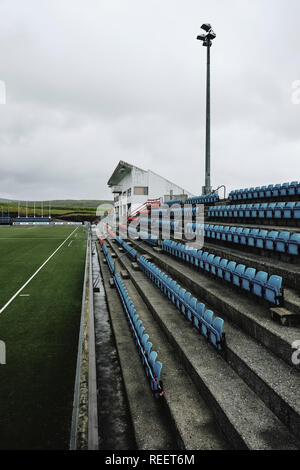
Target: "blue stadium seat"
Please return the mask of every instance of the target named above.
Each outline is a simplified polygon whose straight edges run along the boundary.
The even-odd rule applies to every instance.
[[[294,208],[296,204],[296,202],[288,202],[283,209],[283,218],[290,219],[292,219],[294,215]]]
[[[213,260],[212,261],[211,268],[211,272],[213,275],[217,275],[217,270],[219,266],[221,259],[221,257],[219,256],[215,256]]]
[[[253,280],[252,281],[252,290],[253,294],[254,294],[262,298],[263,298],[264,294],[264,289],[268,278],[268,274],[267,273],[263,271],[258,271],[260,272],[257,272]]]
[[[282,232],[276,237],[275,242],[275,249],[277,252],[284,253],[287,251],[288,242],[290,237],[290,232]]]
[[[240,244],[245,245],[247,245],[248,235],[249,237],[250,229],[248,228],[244,228],[240,234]]]
[[[278,236],[279,235],[278,231],[271,231],[266,235],[265,242],[265,249],[274,251],[275,249],[275,240]]]
[[[223,268],[224,272],[224,277],[223,275],[224,280],[231,283],[232,281],[232,279],[233,273],[236,267],[236,262],[232,261],[229,261],[226,266]]]
[[[265,240],[268,233],[268,231],[264,229],[263,229],[259,231],[259,232],[256,236],[256,248],[259,248],[264,249],[265,247]]]
[[[266,211],[268,207],[268,204],[267,203],[263,203],[262,205],[261,203],[258,211],[258,217],[261,218],[265,218],[266,216]]]
[[[283,183],[279,191],[280,196],[285,196],[289,193],[288,192],[289,183]]]
[[[265,192],[265,197],[272,197],[272,191],[274,187],[274,186],[275,185],[272,184],[268,185],[268,186]]]
[[[245,265],[241,264],[238,264],[232,274],[232,280],[233,284],[237,286],[237,287],[241,287],[242,277],[242,276],[244,273],[246,268]]]
[[[296,195],[297,193],[297,188],[299,184],[298,181],[293,181],[295,182],[291,182],[288,188],[288,195]]]
[[[256,269],[250,267],[246,269],[244,273],[241,274],[241,278],[242,282],[241,283],[241,287],[245,290],[249,292],[251,292],[251,290],[252,282],[254,278],[256,273]]]
[[[265,289],[264,296],[265,299],[273,304],[280,305],[281,292],[282,282],[282,277],[275,275],[271,275],[269,279],[267,281],[265,285]]]
[[[283,214],[285,206],[286,203],[282,202],[278,202],[280,203],[277,203],[274,212],[274,218],[279,219],[281,219],[283,216]]]
[[[293,233],[288,241],[288,253],[294,255],[299,255],[300,253],[300,233]]]
[[[297,202],[294,208],[294,218],[296,219],[300,219],[300,202]]]
[[[219,277],[223,279],[223,276],[225,272],[225,269],[228,263],[228,260],[226,259],[222,259],[219,264],[219,265],[217,269],[217,273],[218,277]]]
[[[249,247],[255,247],[256,237],[258,235],[259,231],[259,229],[252,229],[249,233],[247,241]]]

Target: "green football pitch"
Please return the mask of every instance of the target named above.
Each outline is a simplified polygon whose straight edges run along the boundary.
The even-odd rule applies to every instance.
[[[86,234],[82,226],[17,226],[13,227],[0,227],[0,340],[4,342],[6,347],[6,364],[0,365],[0,449],[67,449],[69,444],[80,318],[86,248]]]

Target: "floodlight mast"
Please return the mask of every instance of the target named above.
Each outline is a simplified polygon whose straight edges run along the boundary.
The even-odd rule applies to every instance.
[[[203,46],[207,47],[207,66],[206,89],[206,143],[205,166],[205,186],[202,187],[202,195],[210,194],[212,189],[211,185],[210,174],[210,48],[212,44],[212,40],[215,39],[216,35],[212,29],[211,25],[209,23],[205,23],[200,27],[208,34],[202,34],[197,36],[197,39],[203,41]]]

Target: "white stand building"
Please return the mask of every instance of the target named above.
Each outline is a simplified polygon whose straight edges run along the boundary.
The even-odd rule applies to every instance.
[[[107,184],[111,188],[114,198],[115,213],[120,217],[131,214],[148,201],[152,199],[160,199],[162,203],[166,200],[175,199],[187,196],[192,196],[192,194],[177,185],[162,177],[150,170],[144,170],[123,161],[120,161],[109,179]]]

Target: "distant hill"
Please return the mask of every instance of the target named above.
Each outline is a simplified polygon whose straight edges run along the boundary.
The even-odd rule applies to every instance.
[[[8,215],[13,218],[19,216],[32,216],[34,215],[39,216],[48,215],[51,207],[51,217],[59,219],[81,221],[88,220],[93,221],[98,216],[103,216],[107,210],[107,208],[103,207],[97,211],[98,206],[113,205],[113,201],[105,200],[62,200],[40,201],[35,201],[35,207],[34,205],[34,201],[22,201],[0,198],[0,215]]]
[[[46,206],[50,203],[55,206],[70,207],[96,207],[100,205],[101,204],[113,204],[113,200],[79,200],[67,199],[65,200],[55,200],[35,201],[36,203],[38,205],[40,205],[42,201]],[[0,203],[2,202],[11,203],[15,203],[15,204],[20,202],[21,205],[26,205],[26,202],[29,204],[27,205],[33,205],[34,201],[22,201],[21,199],[20,201],[16,200],[0,198]]]

